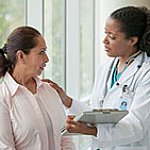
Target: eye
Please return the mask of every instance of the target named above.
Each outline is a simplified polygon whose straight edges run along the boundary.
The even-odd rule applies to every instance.
[[[110,39],[115,40],[116,38],[117,37],[113,34],[108,32],[105,32],[105,33]]]
[[[115,35],[111,34],[109,34],[109,38],[113,40],[115,40],[116,39]]]
[[[43,50],[40,50],[39,54],[41,55],[45,55],[46,54],[46,50],[45,49],[41,49]]]

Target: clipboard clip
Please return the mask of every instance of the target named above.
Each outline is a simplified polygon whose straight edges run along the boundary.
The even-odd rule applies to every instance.
[[[112,112],[120,111],[117,109],[93,109],[93,112],[101,112],[107,114],[107,113],[110,114]]]

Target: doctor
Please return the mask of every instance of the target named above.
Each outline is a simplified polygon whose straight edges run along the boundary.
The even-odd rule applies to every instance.
[[[115,125],[104,125],[100,124],[95,127],[90,127],[86,124],[82,122],[76,122],[68,118],[66,127],[69,132],[73,132],[78,133],[89,135],[93,135],[93,139],[92,150],[150,150],[150,67],[149,63],[150,49],[150,11],[145,8],[141,8],[130,6],[124,7],[117,10],[112,13],[107,20],[105,26],[105,33],[106,35],[103,42],[105,47],[106,54],[114,59],[103,66],[99,70],[92,93],[91,106],[95,108],[107,108],[118,109],[122,110],[127,109],[130,113]],[[69,111],[77,115],[83,111],[89,109],[87,105],[76,100],[74,100],[70,97],[66,95],[62,88],[61,88],[55,83],[51,82],[51,85],[56,89],[60,96],[64,105],[69,108]]]

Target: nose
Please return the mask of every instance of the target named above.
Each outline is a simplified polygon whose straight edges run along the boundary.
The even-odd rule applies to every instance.
[[[48,56],[49,55],[45,54],[44,61],[47,63],[49,60]]]
[[[103,40],[104,45],[105,44],[109,44],[109,39],[108,41],[107,35],[106,35]]]

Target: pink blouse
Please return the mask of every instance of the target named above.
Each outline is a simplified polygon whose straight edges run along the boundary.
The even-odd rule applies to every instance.
[[[33,94],[25,87],[16,83],[9,73],[6,74],[2,80],[4,80],[0,84],[0,149],[19,150],[74,150],[74,146],[71,138],[66,136],[62,137],[61,134],[61,130],[65,123],[65,115],[62,103],[58,95],[54,89],[48,84],[43,82],[38,78],[36,78],[37,90],[36,94]]]

